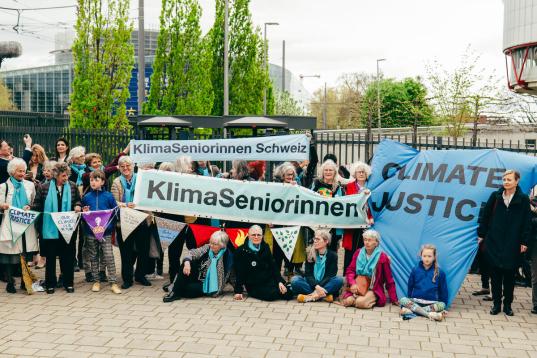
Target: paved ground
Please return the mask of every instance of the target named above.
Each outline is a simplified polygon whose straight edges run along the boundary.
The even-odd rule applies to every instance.
[[[0,290],[0,357],[22,356],[41,357],[116,357],[134,356],[155,357],[207,357],[211,356],[258,357],[399,357],[482,357],[487,356],[510,357],[537,357],[537,316],[529,313],[531,298],[531,290],[516,288],[515,317],[508,318],[504,315],[492,316],[488,315],[489,303],[471,296],[471,291],[479,287],[477,275],[469,275],[445,323],[436,323],[419,318],[402,322],[393,306],[364,311],[359,311],[321,302],[303,305],[295,302],[266,303],[253,299],[234,303],[231,292],[218,299],[203,298],[192,300],[182,300],[169,304],[162,303],[161,280],[151,287],[134,286],[120,295],[115,295],[107,289],[97,293],[90,292],[90,284],[83,282],[83,273],[77,273],[75,281],[75,294],[68,294],[59,289],[53,296],[42,293],[28,296],[20,292],[12,296]],[[43,269],[37,275],[44,275]]]

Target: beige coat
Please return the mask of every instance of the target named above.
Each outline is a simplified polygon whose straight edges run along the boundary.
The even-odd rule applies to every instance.
[[[34,252],[39,251],[38,237],[34,222],[25,232],[26,244],[26,252]],[[23,242],[21,238],[13,244],[11,240],[5,241],[0,241],[0,254],[19,254],[23,252]],[[14,189],[13,185],[9,179],[5,184],[0,184],[0,204],[7,203],[11,205],[13,197]],[[36,194],[35,186],[31,181],[24,180],[23,183],[30,206],[33,202]],[[9,229],[7,220],[9,220],[6,216],[8,212],[4,212],[4,217],[2,221],[2,225],[0,231],[2,238],[10,237]],[[6,186],[7,184],[8,192],[6,197],[6,195]]]

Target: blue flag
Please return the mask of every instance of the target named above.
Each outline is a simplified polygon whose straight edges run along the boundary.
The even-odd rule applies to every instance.
[[[374,229],[381,234],[381,247],[390,257],[399,297],[406,296],[408,278],[412,269],[419,261],[418,253],[421,245],[428,243],[434,244],[437,248],[439,266],[446,272],[449,292],[449,306],[460,288],[477,252],[477,229],[480,210],[485,204],[491,193],[502,187],[502,175],[505,170],[514,169],[521,173],[520,187],[524,193],[528,193],[537,181],[537,158],[510,152],[493,149],[487,150],[438,150],[420,151],[391,140],[383,140],[379,145],[372,162],[373,171],[367,186],[372,192],[370,200],[370,207],[375,220]]]

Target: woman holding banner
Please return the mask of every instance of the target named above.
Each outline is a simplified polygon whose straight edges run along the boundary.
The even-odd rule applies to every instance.
[[[330,160],[326,160],[320,167],[320,174],[318,178],[314,179],[311,190],[325,197],[335,197],[344,196],[345,192],[343,187],[341,184],[338,172],[338,167],[334,161]],[[334,229],[331,231],[332,239],[329,249],[337,253],[339,243],[339,237],[344,234],[342,229]]]
[[[272,301],[281,299],[290,300],[293,296],[291,290],[287,287],[285,282],[275,264],[269,248],[268,244],[263,241],[263,231],[259,225],[252,225],[249,230],[247,237],[243,245],[239,246],[234,254],[235,270],[237,277],[234,289],[235,293],[234,300],[243,300],[243,288],[245,287],[249,296],[266,301]]]
[[[511,305],[513,300],[515,276],[520,254],[527,251],[527,246],[530,241],[531,212],[529,199],[518,186],[520,179],[520,173],[514,170],[506,170],[503,175],[503,187],[491,194],[485,206],[478,230],[478,239],[479,243],[483,242],[485,246],[485,257],[489,262],[493,303],[490,314],[495,316],[501,311],[502,297],[504,306],[502,311],[509,316],[514,315]]]
[[[192,298],[206,296],[210,296],[214,297],[222,293],[231,273],[232,265],[232,258],[227,247],[229,239],[228,235],[223,231],[215,231],[210,238],[209,243],[199,248],[190,250],[183,261],[182,272],[176,275],[175,279],[171,288],[170,293],[163,298],[163,302],[171,302],[183,298]]]
[[[130,288],[133,284],[133,279],[145,286],[151,286],[151,283],[145,278],[147,259],[149,248],[149,241],[150,233],[148,225],[145,220],[132,232],[128,238],[123,238],[121,234],[121,228],[119,224],[117,227],[117,239],[121,256],[121,271],[123,282],[121,288],[126,289]],[[118,161],[118,165],[121,175],[114,180],[111,189],[112,194],[119,206],[134,208],[133,200],[136,181],[136,173],[134,173],[134,164],[132,160],[129,156],[122,156]],[[136,262],[136,269],[133,268]]]
[[[61,273],[63,280],[63,285],[68,293],[74,292],[73,284],[74,268],[75,246],[76,241],[73,238],[68,242],[62,237],[52,219],[50,213],[74,211],[81,212],[81,200],[80,195],[75,183],[69,181],[70,170],[68,165],[64,163],[57,163],[53,169],[53,179],[49,182],[40,186],[37,193],[36,198],[32,206],[32,210],[43,212],[43,227],[42,231],[43,241],[43,247],[40,253],[47,258],[46,263],[45,283],[47,288],[47,293],[52,294],[57,284],[56,275],[56,257],[59,256]]]
[[[393,305],[398,305],[396,290],[388,256],[380,249],[380,234],[374,230],[368,230],[363,233],[364,247],[356,251],[349,266],[345,272],[346,279],[349,286],[343,296],[342,304],[347,307],[353,306],[357,308],[365,309],[369,309],[374,306],[383,307],[386,303],[386,299],[385,288],[388,293],[390,300]]]
[[[12,237],[7,220],[10,220],[6,213],[4,215],[2,229],[0,233],[2,237],[2,241],[0,241],[0,264],[4,265],[7,279],[6,291],[9,293],[16,293],[13,275],[15,265],[21,265],[21,256],[29,252],[38,252],[38,247],[37,232],[35,228],[35,222],[31,224],[22,236],[15,242],[12,241]],[[25,210],[29,210],[36,196],[35,186],[32,181],[24,180],[27,166],[23,159],[15,158],[8,163],[7,170],[10,177],[6,182],[0,185],[0,208],[5,212],[10,206]]]
[[[355,179],[345,186],[345,195],[352,195],[359,194],[365,191],[369,191],[366,188],[366,183],[371,173],[371,167],[365,163],[359,161],[351,165],[351,171],[350,169],[351,177]],[[362,237],[364,230],[362,227],[357,229],[348,229],[344,231],[342,245],[345,250],[343,272],[348,267],[356,250],[364,246]],[[373,219],[368,206],[367,209],[369,226],[373,224]]]

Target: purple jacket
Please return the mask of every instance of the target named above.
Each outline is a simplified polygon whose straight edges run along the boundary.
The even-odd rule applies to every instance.
[[[385,288],[387,291],[391,302],[395,302],[399,299],[397,297],[395,284],[391,270],[389,257],[383,252],[380,255],[376,268],[374,282],[372,282],[373,291],[377,299],[375,306],[382,307],[386,304],[386,300]],[[356,261],[361,249],[358,249],[355,253],[350,264],[345,272],[345,276],[349,287],[356,283],[355,279],[356,275]],[[346,291],[343,295],[343,299],[353,295],[350,291]]]

